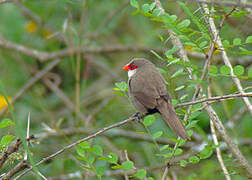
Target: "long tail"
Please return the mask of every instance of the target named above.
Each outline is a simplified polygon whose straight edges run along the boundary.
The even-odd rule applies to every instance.
[[[177,116],[173,107],[170,103],[168,103],[165,101],[160,99],[159,103],[158,101],[158,106],[157,108],[163,117],[163,118],[172,130],[176,132],[181,138],[186,139],[190,139],[190,138],[187,133],[185,127],[178,117]]]

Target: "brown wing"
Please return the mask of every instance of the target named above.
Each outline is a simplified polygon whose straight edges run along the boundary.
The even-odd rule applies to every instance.
[[[139,71],[136,75],[135,73],[134,78],[129,79],[129,89],[131,96],[132,96],[148,109],[151,109],[156,108],[157,104],[157,98],[158,100],[161,96],[168,100],[168,95],[165,84],[165,81],[162,76],[159,72],[155,67],[151,67],[146,71]]]

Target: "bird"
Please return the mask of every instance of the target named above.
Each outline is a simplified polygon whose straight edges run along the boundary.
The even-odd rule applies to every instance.
[[[184,124],[179,119],[171,102],[171,98],[166,88],[165,80],[164,78],[152,62],[144,58],[133,58],[130,62],[123,67],[124,70],[128,71],[128,94],[131,101],[133,105],[140,113],[147,115],[156,113],[160,113],[163,118],[170,128],[180,137],[184,139],[190,139],[186,131]]]

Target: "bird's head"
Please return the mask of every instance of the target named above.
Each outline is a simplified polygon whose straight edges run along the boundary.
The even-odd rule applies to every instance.
[[[122,68],[127,71],[128,71],[128,76],[130,77],[135,74],[138,70],[142,69],[144,66],[149,65],[154,65],[151,62],[143,58],[135,58],[133,59],[127,64]]]

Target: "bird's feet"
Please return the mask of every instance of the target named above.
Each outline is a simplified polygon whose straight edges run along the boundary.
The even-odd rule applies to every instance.
[[[132,118],[135,118],[134,122],[135,120],[135,122],[140,123],[141,118],[142,120],[140,112],[138,112],[134,114],[133,113]]]

